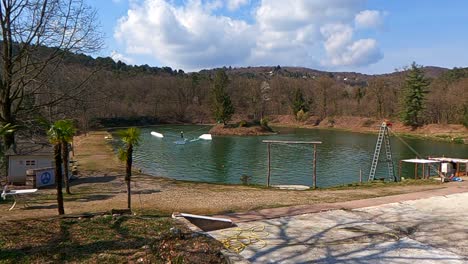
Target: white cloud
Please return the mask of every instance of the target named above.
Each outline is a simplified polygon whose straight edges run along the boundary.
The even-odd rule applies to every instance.
[[[322,65],[335,66],[363,66],[374,63],[380,60],[383,56],[378,47],[377,42],[373,39],[361,39],[353,42],[353,29],[351,26],[343,24],[328,24],[321,27],[321,32],[325,39],[324,47],[328,56],[322,60]]]
[[[206,1],[205,6],[208,11],[213,11],[219,9],[223,7],[223,2],[220,0],[213,0],[211,1],[207,2]]]
[[[262,0],[253,14],[253,22],[248,22],[223,15],[212,13],[221,7],[218,1],[187,0],[183,5],[176,5],[173,1],[157,0],[144,0],[133,4],[126,16],[120,19],[114,33],[114,37],[126,46],[126,54],[144,54],[153,56],[164,65],[187,70],[195,70],[209,67],[249,65],[296,65],[312,67],[328,66],[332,67],[349,66],[362,66],[377,62],[382,56],[375,39],[353,39],[355,18],[364,7],[366,0],[317,0],[313,1],[303,0],[288,1],[284,0]],[[238,8],[249,0],[227,1],[227,8]]]
[[[352,41],[353,33],[353,29],[349,25],[341,24],[328,24],[323,26],[320,30],[325,39],[324,47],[328,54],[333,54],[340,53],[346,46],[348,44]]]
[[[375,10],[366,10],[359,12],[355,17],[355,21],[356,27],[361,28],[380,28],[383,26],[384,20],[385,15],[386,17],[386,12],[382,12]]]
[[[113,50],[111,53],[110,57],[116,62],[121,61],[127,64],[134,64],[134,60],[122,54],[117,52],[118,51]]]
[[[228,2],[227,6],[229,10],[234,11],[240,8],[240,7],[245,5],[249,3],[249,0],[228,0]]]
[[[375,63],[383,58],[383,55],[377,46],[377,42],[373,39],[361,39],[346,46],[342,52],[338,53],[333,53],[329,54],[329,60],[324,62],[325,65],[338,66],[364,66]]]

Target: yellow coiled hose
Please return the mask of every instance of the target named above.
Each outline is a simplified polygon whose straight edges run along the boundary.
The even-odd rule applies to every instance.
[[[227,230],[222,230],[220,233],[225,237],[221,241],[225,248],[232,251],[239,253],[243,251],[247,246],[252,245],[259,246],[257,247],[261,248],[265,247],[268,243],[263,239],[269,235],[269,233],[265,231],[265,226],[253,226],[246,228],[235,228]]]

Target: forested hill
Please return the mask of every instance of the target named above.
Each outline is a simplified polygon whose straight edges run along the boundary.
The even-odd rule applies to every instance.
[[[334,77],[339,81],[351,83],[355,80],[367,81],[371,78],[382,76],[389,77],[393,77],[405,74],[404,70],[383,74],[372,75],[355,72],[331,72],[323,71],[302,67],[294,67],[282,66],[284,67],[278,66],[239,67],[235,68],[230,67],[224,67],[228,74],[238,76],[250,78],[269,78],[275,75],[279,75],[284,77],[299,78],[316,78],[322,76],[327,76]],[[170,67],[154,67],[147,65],[128,65],[120,61],[116,62],[111,57],[101,57],[95,58],[82,54],[68,54],[65,59],[65,63],[77,64],[89,67],[100,67],[106,70],[123,72],[137,74],[175,75],[192,75],[193,73],[186,73],[181,69],[173,69]],[[423,69],[427,78],[436,78],[451,70],[440,67],[430,66],[424,66]],[[217,69],[205,69],[195,73],[213,76]]]
[[[210,93],[215,73],[218,69],[209,69],[191,73],[168,67],[151,67],[147,65],[133,66],[107,58],[94,58],[84,55],[68,54],[64,59],[67,72],[67,82],[77,83],[93,73],[86,85],[86,93],[81,94],[78,101],[66,104],[67,111],[59,113],[61,117],[72,117],[79,120],[82,125],[88,124],[97,118],[132,119],[143,118],[148,121],[202,123],[212,122]],[[255,120],[263,116],[293,115],[293,103],[296,90],[300,91],[307,105],[307,117],[314,117],[357,116],[379,119],[386,118],[397,119],[401,111],[401,102],[407,71],[399,71],[387,74],[371,75],[352,72],[328,72],[305,68],[280,66],[224,68],[229,77],[227,91],[235,108],[235,119]],[[426,78],[431,82],[424,97],[425,108],[423,118],[425,123],[463,123],[468,113],[468,68],[460,68],[450,69],[426,66],[422,68]]]

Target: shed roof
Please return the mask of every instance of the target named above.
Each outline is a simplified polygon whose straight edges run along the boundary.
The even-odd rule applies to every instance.
[[[424,159],[405,159],[407,160],[402,160],[403,162],[412,163],[424,164],[431,163],[436,163],[440,162],[440,161]]]
[[[13,146],[9,148],[6,152],[6,156],[22,156],[26,155],[41,156],[53,155],[53,147],[50,143],[41,141],[39,142],[21,141],[23,142],[18,142]]]

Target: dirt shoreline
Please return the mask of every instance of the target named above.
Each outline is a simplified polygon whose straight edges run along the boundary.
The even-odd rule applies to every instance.
[[[273,117],[270,123],[271,126],[276,127],[302,128],[311,129],[327,129],[363,133],[378,133],[380,125],[384,120],[379,120],[371,118],[347,116],[331,118],[327,118],[319,122],[317,121],[317,117],[310,117],[307,121],[301,122],[295,120],[294,117],[281,115]],[[416,129],[405,126],[400,121],[388,120],[392,123],[391,131],[401,136],[422,138],[426,139],[450,142],[468,144],[468,128],[467,128],[460,124],[449,124],[445,125],[437,124],[428,124]]]

